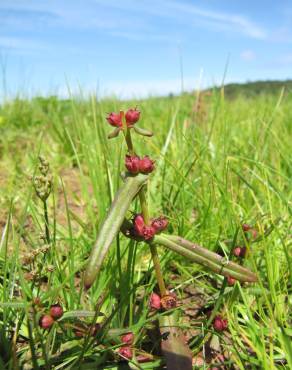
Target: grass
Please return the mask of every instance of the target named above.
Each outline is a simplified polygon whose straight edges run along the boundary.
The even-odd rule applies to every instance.
[[[170,220],[169,232],[183,236],[216,252],[228,256],[234,245],[248,244],[249,252],[243,264],[258,274],[258,284],[227,287],[222,278],[203,269],[166,250],[158,248],[166,282],[182,301],[186,296],[185,287],[193,287],[196,291],[190,307],[183,306],[177,310],[179,324],[187,334],[194,357],[194,367],[208,369],[218,362],[218,356],[208,355],[210,347],[225,355],[226,368],[279,369],[292,369],[291,292],[292,288],[291,261],[291,156],[292,106],[290,93],[278,96],[264,95],[249,99],[241,97],[231,101],[225,99],[223,90],[199,99],[195,94],[130,102],[114,100],[97,101],[92,97],[60,101],[56,98],[12,101],[3,104],[0,109],[0,195],[1,203],[0,218],[2,235],[0,249],[0,368],[15,369],[53,369],[81,368],[118,369],[120,358],[115,351],[120,345],[119,335],[128,330],[134,331],[136,354],[147,352],[154,354],[151,362],[135,366],[151,369],[163,367],[163,358],[158,356],[157,345],[159,338],[150,341],[149,336],[154,318],[149,314],[148,299],[156,284],[148,247],[118,236],[98,280],[88,292],[83,291],[82,273],[100,224],[121,181],[119,173],[124,170],[123,160],[126,149],[122,139],[106,140],[110,129],[105,120],[106,113],[138,105],[142,113],[141,126],[154,131],[153,139],[135,137],[135,145],[142,155],[149,154],[156,159],[156,171],[152,175],[149,199],[151,215],[165,214]],[[39,153],[48,160],[53,178],[53,190],[48,200],[49,227],[52,243],[45,253],[39,251],[45,244],[42,235],[45,231],[43,203],[36,197],[30,176],[38,174],[38,157]],[[38,326],[39,316],[56,302],[61,302],[65,312],[61,320],[48,332]],[[201,313],[209,306],[228,318],[229,325],[227,334],[217,334],[207,326],[207,317]],[[81,339],[75,338],[76,327],[97,322],[106,323],[95,340],[89,335]],[[259,237],[249,244],[240,228],[243,222],[255,225]],[[185,311],[199,305],[198,317],[189,317]],[[40,252],[28,263],[28,254]],[[33,303],[36,297],[40,297],[41,307]]]

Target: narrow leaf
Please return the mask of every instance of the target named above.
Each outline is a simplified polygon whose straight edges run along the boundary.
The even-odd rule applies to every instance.
[[[194,262],[200,264],[214,272],[222,275],[227,277],[229,276],[243,282],[255,282],[258,280],[256,275],[248,269],[241,266],[231,261],[228,261],[223,257],[209,250],[191,242],[178,236],[167,235],[165,234],[155,235],[154,242],[158,244],[166,247],[180,254]]]
[[[154,136],[153,135],[153,133],[151,131],[137,127],[138,126],[134,126],[134,131],[140,135],[150,137]]]
[[[125,181],[117,193],[105,219],[99,231],[96,242],[89,257],[87,267],[85,273],[85,278],[84,282],[86,289],[90,288],[98,274],[112,242],[118,233],[122,223],[133,199],[135,197],[142,186],[147,181],[148,175],[139,174],[138,175],[126,177]]]
[[[111,139],[117,137],[119,134],[121,129],[118,127],[113,130],[115,131],[113,131],[109,134],[108,135],[108,139]]]

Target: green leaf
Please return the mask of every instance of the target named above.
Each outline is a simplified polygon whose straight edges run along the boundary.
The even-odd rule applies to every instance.
[[[151,131],[137,127],[138,126],[134,126],[134,131],[138,134],[143,136],[152,137],[153,135],[153,133]]]
[[[117,193],[105,219],[99,231],[96,242],[89,257],[85,275],[84,284],[87,289],[91,287],[99,272],[102,264],[108,252],[112,242],[118,233],[132,201],[139,191],[142,186],[147,180],[149,176],[142,174],[137,174],[139,175],[126,177],[125,181]]]
[[[225,260],[227,259],[209,250],[191,242],[178,236],[168,235],[165,234],[155,235],[153,242],[168,248],[173,251],[187,258],[192,261],[202,265],[208,268],[212,271],[227,277],[230,276],[240,281],[245,282],[255,282],[258,280],[256,275],[248,269],[241,266],[231,261]]]
[[[121,130],[119,127],[117,128],[115,128],[114,131],[113,131],[109,134],[108,135],[108,139],[110,139],[114,138],[118,136]]]

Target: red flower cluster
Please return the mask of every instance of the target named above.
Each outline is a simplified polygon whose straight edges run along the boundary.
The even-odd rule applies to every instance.
[[[149,304],[150,308],[154,310],[158,310],[163,309],[168,310],[176,307],[177,303],[177,298],[175,294],[173,293],[168,294],[162,297],[161,297],[157,294],[153,292],[151,293]]]
[[[257,231],[254,227],[250,225],[245,223],[246,224],[242,224],[242,229],[244,232],[248,240],[251,236],[254,240],[257,236]]]
[[[133,344],[134,340],[134,334],[131,332],[128,333],[121,336],[121,340],[123,344],[123,346],[119,348],[118,352],[121,356],[125,358],[130,359],[133,357],[133,353],[131,347],[129,347]]]
[[[153,238],[155,234],[160,232],[164,230],[167,226],[168,225],[168,221],[165,216],[161,216],[157,218],[152,220],[150,225],[146,225],[143,216],[140,214],[138,214],[134,217],[133,222],[133,230],[134,236],[140,237],[144,239],[145,240],[149,240]]]
[[[139,156],[134,156],[126,155],[125,161],[125,165],[127,169],[131,174],[135,174],[142,173],[147,174],[151,173],[154,169],[154,161],[149,158],[148,156],[143,156],[145,157],[141,159]]]
[[[244,258],[246,254],[247,250],[248,249],[244,246],[240,247],[242,246],[238,246],[234,248],[233,251],[234,256],[242,258]]]
[[[227,279],[227,283],[230,287],[231,286],[235,285],[236,281],[236,279],[230,276],[228,276]]]
[[[140,111],[135,108],[136,109],[129,109],[125,114],[125,118],[127,126],[128,127],[130,128],[131,127],[139,120],[140,116]],[[111,126],[122,128],[122,120],[123,112],[117,113],[116,113],[113,112],[108,114],[107,118],[106,118],[110,125],[113,125]]]
[[[219,315],[215,317],[213,321],[213,327],[217,332],[221,332],[227,329],[228,327],[228,321],[225,319],[224,319]]]
[[[39,324],[41,328],[46,329],[50,329],[54,323],[55,321],[62,317],[63,313],[63,309],[59,304],[55,304],[50,307],[50,309],[49,314],[42,315],[39,321]]]

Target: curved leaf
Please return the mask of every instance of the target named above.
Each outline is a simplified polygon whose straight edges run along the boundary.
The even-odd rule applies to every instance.
[[[212,271],[227,277],[229,276],[243,282],[255,282],[258,280],[256,275],[248,269],[241,266],[231,261],[228,261],[223,257],[209,250],[191,242],[178,236],[167,235],[165,234],[155,235],[153,242],[159,244],[168,248],[182,255],[192,261],[202,265],[208,268]]]
[[[85,275],[84,283],[86,288],[90,288],[98,274],[112,242],[118,233],[123,222],[126,214],[134,197],[135,197],[142,186],[147,180],[148,176],[143,174],[137,174],[139,175],[126,177],[125,181],[116,194],[112,204],[104,221],[100,228],[96,242],[89,257]]]

